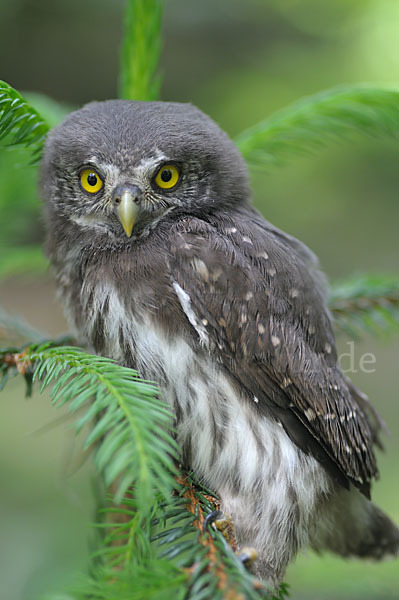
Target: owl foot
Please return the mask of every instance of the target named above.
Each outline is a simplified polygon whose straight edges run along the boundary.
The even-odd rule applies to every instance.
[[[249,568],[258,557],[258,553],[256,549],[253,547],[245,546],[238,552],[237,553],[237,557],[243,565],[247,568]]]
[[[203,532],[205,532],[208,526],[211,525],[216,529],[221,532],[226,541],[236,553],[237,557],[246,568],[249,568],[259,555],[255,548],[246,546],[238,551],[234,524],[230,515],[219,510],[215,510],[207,515],[203,524]]]
[[[215,510],[206,516],[204,520],[203,527],[204,532],[210,524],[216,529],[221,532],[223,536],[227,542],[233,549],[235,552],[237,549],[237,545],[234,525],[231,516],[228,514],[224,513],[220,510]]]

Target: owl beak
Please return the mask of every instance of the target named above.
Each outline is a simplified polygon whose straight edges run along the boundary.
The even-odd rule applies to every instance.
[[[130,238],[139,211],[138,200],[139,195],[130,189],[124,189],[114,195],[113,201],[115,208],[115,212],[128,238]],[[137,186],[131,186],[132,188]]]

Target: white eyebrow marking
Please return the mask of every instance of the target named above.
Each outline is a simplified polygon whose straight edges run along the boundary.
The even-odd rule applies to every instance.
[[[143,157],[134,168],[134,170],[141,173],[145,173],[149,170],[152,170],[159,165],[162,161],[168,161],[170,159],[162,152],[158,149],[155,149],[155,155],[148,157]]]

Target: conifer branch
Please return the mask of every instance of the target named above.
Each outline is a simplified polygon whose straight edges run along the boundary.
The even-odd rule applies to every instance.
[[[33,153],[33,161],[39,160],[45,137],[49,130],[49,126],[34,108],[28,102],[22,95],[4,81],[0,81],[0,141],[4,141],[7,145],[15,145],[22,144],[31,149]]]
[[[329,143],[361,134],[372,136],[388,135],[397,137],[399,133],[399,89],[387,89],[368,86],[344,86],[325,91],[303,99],[267,118],[238,135],[235,140],[244,157],[252,168],[264,169],[281,164],[292,156],[313,153]]]
[[[124,24],[124,34],[121,52],[120,85],[120,98],[131,100],[157,100],[159,96],[160,78],[157,72],[160,54],[161,42],[160,30],[161,30],[163,3],[159,0],[126,0]]]
[[[332,288],[330,296],[330,309],[334,317],[337,329],[354,337],[358,337],[367,333],[378,335],[399,332],[399,278],[390,276],[363,275],[335,284]]]
[[[153,541],[158,541],[160,547],[165,547],[159,557],[176,560],[189,576],[188,583],[188,599],[195,600],[205,599],[209,600],[240,599],[257,600],[274,598],[273,592],[255,578],[248,572],[235,554],[233,549],[221,532],[208,527],[206,531],[203,531],[205,516],[213,512],[220,505],[211,491],[205,488],[189,473],[184,473],[178,480],[178,494],[171,505],[165,508],[163,517],[166,521],[164,529],[153,537]],[[280,593],[285,594],[283,585]]]
[[[92,555],[98,564],[76,591],[77,598],[105,600],[124,597],[149,600],[169,591],[177,598],[196,600],[256,600],[273,598],[273,593],[248,573],[220,532],[209,529],[203,533],[204,515],[212,512],[218,505],[216,498],[188,474],[175,481],[172,476],[177,455],[176,446],[166,431],[171,429],[171,415],[157,396],[157,389],[151,384],[139,380],[133,371],[119,366],[107,359],[86,354],[78,348],[52,346],[48,344],[28,347],[24,352],[0,354],[0,365],[13,368],[21,374],[42,382],[42,388],[52,384],[51,397],[55,406],[68,404],[71,412],[80,411],[76,424],[78,432],[87,421],[98,420],[86,439],[86,446],[96,444],[95,464],[112,490],[112,504],[105,509],[106,521],[102,526],[106,532],[99,550]],[[283,586],[279,593],[282,599],[286,594]]]
[[[172,584],[170,576],[173,569],[175,581],[172,597],[188,600],[272,600],[276,596],[246,571],[220,532],[211,530],[203,531],[204,515],[213,511],[219,502],[193,479],[191,474],[184,473],[176,479],[176,490],[168,503],[156,501],[152,508],[152,513],[142,518],[138,510],[135,494],[126,494],[121,505],[115,505],[111,496],[109,505],[103,510],[104,523],[98,526],[106,532],[101,547],[93,557],[98,561],[90,577],[80,589],[79,599],[90,597],[102,599],[125,597],[146,600],[157,597],[152,587],[154,583],[150,569],[155,568],[159,577],[156,589],[167,595]],[[282,600],[286,595],[285,585],[277,592]]]
[[[88,354],[79,348],[67,347],[53,347],[48,343],[37,347],[31,347],[21,354],[11,354],[4,351],[0,354],[0,364],[5,378],[10,368],[16,369],[26,377],[41,381],[41,391],[52,383],[50,395],[54,405],[58,407],[66,404],[72,413],[82,409],[85,414],[79,416],[76,426],[78,433],[86,423],[97,420],[86,439],[85,448],[96,445],[94,461],[98,470],[103,476],[107,487],[118,480],[115,501],[119,502],[129,487],[136,485],[136,499],[138,508],[143,515],[149,510],[157,493],[167,500],[174,485],[173,475],[175,471],[174,462],[177,457],[177,447],[169,432],[172,428],[172,414],[158,397],[158,389],[154,384],[140,380],[136,372],[118,365],[112,360]]]

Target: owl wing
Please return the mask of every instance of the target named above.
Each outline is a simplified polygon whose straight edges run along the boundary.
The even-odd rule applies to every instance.
[[[206,345],[238,383],[259,412],[279,421],[289,436],[304,452],[313,456],[323,464],[333,477],[347,487],[350,480],[368,496],[370,479],[378,474],[373,448],[373,431],[365,412],[352,395],[347,380],[338,366],[335,342],[323,292],[313,271],[306,263],[307,249],[299,242],[267,224],[249,210],[237,219],[211,223],[187,217],[170,231],[170,254],[168,260],[171,280],[183,310],[192,325],[192,333],[202,345]]]

